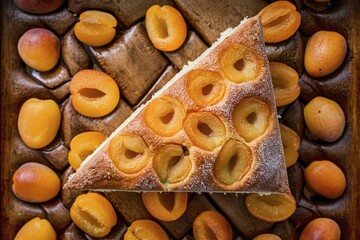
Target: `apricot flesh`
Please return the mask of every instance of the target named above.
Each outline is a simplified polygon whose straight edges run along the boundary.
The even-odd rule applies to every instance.
[[[140,219],[142,220],[137,220],[131,223],[131,224],[128,228],[124,236],[124,240],[168,240],[169,238],[166,233],[160,225],[154,221],[150,220],[144,220]]]
[[[16,170],[13,176],[12,181],[13,181],[12,190],[16,197],[24,201],[31,202],[44,202],[49,200],[56,196],[59,192],[60,188],[60,180],[57,174],[53,170],[46,166],[42,164],[34,162],[30,162],[22,165]]]
[[[251,193],[246,196],[246,206],[250,213],[255,217],[261,220],[268,222],[277,222],[282,221],[287,219],[295,212],[296,208],[296,202],[292,194],[278,194],[264,195],[260,195],[256,193]]]
[[[284,155],[286,164],[286,168],[291,166],[297,161],[299,154],[298,149],[299,151],[300,146],[300,142],[301,140],[297,133],[288,127],[282,124],[280,124],[280,129],[281,137],[283,145]]]
[[[50,31],[46,29],[42,28],[34,28],[25,32],[20,38],[18,42],[18,52],[21,58],[27,65],[36,70],[41,71],[48,71],[55,67],[59,60],[60,50],[60,41],[56,35]]]
[[[210,210],[201,213],[195,220],[193,224],[193,233],[196,240],[231,240],[233,236],[232,228],[230,224],[224,216],[217,212],[212,210]]]
[[[184,19],[179,11],[171,6],[167,5],[161,7],[158,5],[154,5],[147,10],[145,22],[148,35],[155,48],[164,51],[173,51],[181,47],[185,40],[187,35],[187,27]]]
[[[183,215],[187,208],[188,195],[187,192],[168,192],[164,193],[154,192],[143,192],[142,195],[142,199],[145,206],[152,216],[160,220],[165,221],[174,221],[179,218]]]
[[[338,224],[333,220],[329,218],[316,218],[306,225],[300,236],[299,240],[307,240],[309,239],[320,240],[324,239],[329,240],[340,240],[341,238],[341,230]]]
[[[327,142],[333,142],[339,139],[343,133],[345,126],[345,115],[343,111],[339,105],[334,101],[330,99],[324,97],[318,96],[313,99],[305,106],[304,111],[304,116],[306,125],[310,132],[314,137]]]
[[[323,196],[328,198],[333,199],[337,198],[341,196],[345,190],[346,186],[346,179],[344,174],[342,170],[338,166],[331,162],[327,160],[321,160],[317,161],[313,161],[306,167],[304,172],[305,180],[308,185],[310,189]]]
[[[70,209],[70,216],[73,221],[81,230],[94,237],[103,237],[107,235],[110,231],[112,227],[116,224],[117,220],[117,216],[114,209],[109,201],[103,196],[97,193],[90,192],[78,196]]]
[[[48,220],[39,218],[40,217],[36,217],[25,223],[17,233],[15,237],[15,240],[26,240],[30,239],[43,240],[56,240],[57,238],[56,232]]]

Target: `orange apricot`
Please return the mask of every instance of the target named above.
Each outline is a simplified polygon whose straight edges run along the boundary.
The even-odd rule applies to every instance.
[[[297,161],[299,154],[298,149],[299,151],[300,143],[300,138],[295,131],[294,131],[290,128],[282,124],[280,124],[280,129],[281,137],[283,145],[284,154],[286,165],[286,167],[290,167],[292,165]]]
[[[283,106],[288,104],[292,102],[297,99],[300,94],[300,87],[298,84],[299,77],[297,73],[294,69],[290,67],[285,64],[278,62],[269,62],[270,69],[276,102],[276,106]]]
[[[73,169],[76,170],[80,167],[81,163],[86,159],[86,157],[93,153],[93,152],[106,138],[106,136],[101,133],[97,132],[84,132],[77,135],[71,140],[70,145],[70,150],[68,156],[68,160]]]
[[[97,193],[90,192],[78,196],[70,209],[70,216],[73,221],[81,230],[94,237],[103,237],[107,235],[110,231],[112,227],[116,224],[117,220],[117,216],[114,209],[109,201],[103,196]]]
[[[329,198],[334,199],[342,195],[345,190],[346,186],[346,179],[344,174],[342,170],[338,166],[331,162],[327,160],[321,160],[317,161],[313,161],[306,167],[304,172],[305,180],[310,189],[323,196]]]
[[[261,10],[258,14],[261,18],[262,23],[265,42],[270,43],[275,43],[283,41],[289,38],[296,32],[300,25],[301,21],[301,17],[300,13],[296,11],[296,7],[288,1],[277,1],[268,5]]]
[[[13,1],[16,5],[18,7],[22,10],[30,13],[41,14],[48,13],[53,11],[59,8],[64,2],[64,0],[54,0],[50,1],[46,0],[13,0]]]
[[[193,232],[195,240],[231,240],[233,236],[232,228],[230,224],[224,216],[217,212],[212,210],[210,210],[201,213],[195,220],[193,224]]]
[[[187,32],[187,27],[184,19],[180,12],[176,9],[170,6],[166,5],[161,7],[158,5],[154,5],[147,10],[145,22],[148,35],[155,48],[164,51],[173,51],[179,48],[184,42],[186,38]]]
[[[277,222],[282,221],[287,219],[295,212],[296,208],[296,202],[292,194],[278,194],[264,195],[260,195],[256,193],[252,193],[247,195],[246,200],[246,206],[250,213],[255,217],[261,220],[268,222]]]
[[[27,65],[36,70],[41,71],[48,71],[55,67],[59,60],[60,50],[60,41],[56,35],[50,31],[46,29],[42,28],[34,28],[25,32],[20,38],[18,42],[18,52],[21,58]]]
[[[339,105],[334,101],[324,97],[318,96],[311,100],[304,108],[304,116],[306,125],[309,130],[314,137],[322,140],[328,142],[333,142],[340,138],[343,133],[345,126],[345,116],[343,111]]]
[[[136,220],[129,226],[124,236],[124,240],[168,240],[169,238],[166,233],[160,225],[154,221],[150,220]]]
[[[13,176],[12,181],[13,181],[12,190],[16,197],[24,201],[31,202],[44,202],[49,200],[56,196],[59,192],[60,188],[60,180],[57,174],[53,170],[46,166],[42,164],[34,162],[30,162],[22,165],[16,170]]]
[[[31,239],[42,240],[56,240],[57,238],[56,232],[48,220],[39,218],[40,217],[36,217],[25,223],[17,233],[14,240],[27,240]]]
[[[280,240],[282,239],[278,236],[274,234],[269,233],[266,233],[258,235],[254,238],[252,239],[254,240]]]
[[[311,76],[316,77],[322,77],[327,75],[333,72],[340,67],[344,60],[347,52],[347,44],[345,38],[340,34],[336,32],[332,31],[318,31],[309,38],[306,45],[304,59],[305,69]]]
[[[188,195],[187,192],[168,192],[164,193],[154,192],[143,192],[142,195],[142,200],[146,208],[152,216],[160,220],[165,221],[174,221],[179,218],[183,215],[187,208]]]
[[[87,69],[81,71],[74,75],[70,83],[70,90],[73,107],[81,114],[85,116],[92,117],[101,117],[106,115],[113,111],[118,104],[120,99],[120,94],[118,86],[116,82],[108,75],[106,73],[91,69]]]
[[[80,14],[79,22],[75,24],[74,29],[74,33],[78,40],[88,45],[96,47],[104,46],[105,45],[112,41],[115,36],[116,32],[115,28],[117,25],[117,21],[115,17],[108,13],[100,11],[94,10],[89,10]]]
[[[20,110],[18,118],[18,130],[21,138],[26,145],[31,148],[38,149],[46,146],[52,142],[56,136],[58,132],[60,126],[61,120],[61,114],[60,109],[56,102],[50,99],[45,100],[41,100],[36,98],[30,98],[23,104]]]
[[[329,218],[316,218],[306,225],[300,236],[299,240],[340,240],[341,238],[341,230],[338,224],[333,220]]]

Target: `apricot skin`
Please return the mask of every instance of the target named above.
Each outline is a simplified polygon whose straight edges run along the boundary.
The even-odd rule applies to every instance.
[[[327,160],[322,160],[320,161],[314,161],[307,166],[304,172],[305,179],[310,189],[323,196],[332,199],[334,199],[342,195],[345,190],[346,186],[346,179],[344,174],[338,166],[331,162]]]
[[[330,31],[318,31],[309,38],[306,45],[304,59],[305,66],[306,70],[311,76],[316,77],[323,77],[333,72],[340,67],[345,58],[347,51],[347,44],[345,38],[340,34],[336,32]]]
[[[23,225],[21,229],[20,229],[15,237],[15,240],[26,240],[30,239],[43,240],[56,240],[57,238],[56,233],[54,229],[48,220],[44,219],[40,219],[39,217],[35,217]]]
[[[63,4],[64,0],[50,0],[52,1],[46,0],[13,0],[17,7],[26,12],[38,14],[42,14],[51,12],[57,9]]]
[[[340,240],[341,236],[341,231],[339,226],[334,220],[327,218],[317,218],[315,219],[309,223],[307,225],[302,232],[299,239],[302,240]]]
[[[160,220],[165,221],[174,221],[179,218],[183,215],[187,208],[187,204],[188,196],[187,192],[170,192],[166,193],[152,192],[143,192],[142,195],[142,199],[145,206],[152,216]]]
[[[319,96],[316,97],[307,104],[304,109],[304,116],[306,125],[309,130],[314,137],[327,142],[333,142],[340,138],[343,133],[345,126],[345,116],[343,111],[339,105],[334,101],[324,97]]]
[[[56,173],[48,167],[42,164],[33,162],[29,162],[24,164],[18,168],[15,172],[13,176],[13,182],[12,189],[14,194],[20,199],[24,201],[31,202],[43,202],[47,201],[51,199],[57,195],[60,189],[60,180]]]
[[[46,29],[42,28],[34,28],[25,32],[20,38],[18,42],[18,52],[21,58],[27,65],[36,70],[41,71],[48,71],[55,67],[58,62],[60,53],[60,41],[56,35],[50,31]]]
[[[166,233],[159,224],[154,221],[150,220],[136,220],[129,226],[124,236],[124,240],[167,240],[169,239]]]

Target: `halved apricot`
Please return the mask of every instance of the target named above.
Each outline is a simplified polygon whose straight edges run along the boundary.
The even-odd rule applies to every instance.
[[[144,140],[139,136],[132,134],[118,134],[110,141],[109,152],[109,156],[112,161],[117,168],[121,171],[128,174],[133,174],[138,172],[146,166],[149,162],[152,154]]]
[[[184,180],[189,174],[192,168],[192,162],[189,154],[187,149],[181,145],[173,144],[165,144],[157,149],[153,158],[153,167],[160,180],[164,184],[172,184],[180,182]]]
[[[223,144],[224,140],[226,136],[226,129],[224,124],[222,120],[216,115],[210,112],[190,112],[185,120],[184,129],[189,137],[193,144],[203,149],[210,151]]]
[[[170,6],[166,5],[161,7],[158,5],[154,5],[147,10],[145,22],[148,35],[155,48],[164,51],[173,51],[179,48],[184,42],[186,38],[187,34],[187,27],[185,21],[180,12],[176,9]]]
[[[104,116],[108,114],[115,109],[120,99],[120,94],[118,86],[116,82],[108,75],[106,73],[91,69],[87,69],[81,71],[74,75],[70,83],[70,90],[72,102],[73,105],[76,110],[77,111],[85,116],[92,117],[100,117]]]
[[[187,207],[188,196],[187,192],[168,192],[164,193],[154,192],[143,192],[142,195],[142,199],[145,206],[152,216],[160,220],[165,221],[174,221],[182,216],[185,211],[186,211]]]
[[[294,69],[290,67],[285,64],[278,62],[269,62],[270,69],[276,102],[276,106],[283,106],[288,104],[292,102],[297,99],[300,94],[300,87],[298,84],[299,77],[297,73]]]
[[[70,145],[70,150],[68,156],[68,160],[73,169],[76,170],[80,167],[81,163],[86,159],[86,157],[93,153],[93,152],[106,138],[106,136],[101,133],[97,132],[84,132],[77,135],[71,140]]]
[[[247,173],[250,169],[252,162],[253,158],[251,150],[245,143],[231,139],[225,142],[225,143],[221,149],[217,158],[214,164],[214,172],[215,176],[221,183],[226,185],[230,185],[237,181],[240,181]]]
[[[107,44],[112,41],[116,33],[115,27],[117,26],[117,20],[110,14],[105,12],[94,10],[89,10],[80,14],[79,22],[75,24],[74,33],[78,40],[82,42],[91,46],[99,47]]]
[[[166,137],[172,136],[182,129],[184,120],[186,115],[184,106],[179,100],[173,97],[167,96],[157,98],[153,100],[145,107],[144,114],[144,119],[146,124],[152,131],[161,136]]]
[[[296,32],[300,25],[301,21],[301,17],[300,13],[296,11],[296,7],[291,3],[287,1],[277,1],[268,5],[259,12],[258,14],[261,18],[262,23],[265,42],[270,43],[274,43],[283,41],[289,38]]]
[[[216,104],[224,97],[225,91],[226,86],[224,81],[219,73],[211,70],[201,69],[203,70],[194,70],[190,71],[187,75],[186,86],[187,93],[192,100],[194,101],[197,106],[203,107],[210,106]]]
[[[294,131],[288,127],[282,124],[280,124],[280,130],[283,147],[285,160],[286,162],[286,167],[290,167],[292,165],[297,161],[299,154],[298,149],[299,151],[300,143],[300,138],[295,131]]]
[[[91,236],[96,237],[103,237],[107,235],[110,231],[112,227],[116,224],[117,220],[117,216],[114,209],[109,201],[103,196],[97,193],[90,192],[78,196],[72,206],[70,210],[70,216],[74,223],[82,230]]]
[[[232,116],[233,124],[237,132],[241,137],[245,139],[246,142],[250,142],[254,140],[265,132],[269,124],[271,115],[270,109],[268,104],[255,98],[248,98],[246,99],[242,99],[235,107]]]
[[[246,200],[246,206],[250,213],[255,217],[261,220],[269,222],[278,222],[287,219],[295,212],[296,208],[296,202],[292,194],[278,194],[264,195],[260,195],[256,193],[252,193],[247,195]]]
[[[229,81],[236,83],[246,82],[255,80],[258,76],[260,72],[261,68],[263,64],[261,58],[248,47],[242,44],[234,44],[234,45],[227,47],[223,52],[220,58],[220,64],[221,70]]]
[[[196,240],[231,240],[233,236],[232,228],[230,224],[224,216],[217,212],[212,210],[210,210],[201,213],[195,220],[193,224],[193,233]]]
[[[124,240],[168,240],[169,238],[166,233],[160,225],[154,221],[150,220],[137,220],[133,222],[132,222],[130,226],[128,228],[124,236]]]

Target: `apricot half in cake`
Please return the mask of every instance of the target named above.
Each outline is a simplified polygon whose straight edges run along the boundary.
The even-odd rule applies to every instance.
[[[121,190],[128,191],[178,191],[201,192],[242,192],[289,193],[289,189],[285,163],[268,60],[266,56],[260,20],[258,16],[244,21],[238,27],[225,31],[216,43],[198,58],[183,69],[145,104],[139,108],[104,141],[99,148],[83,162],[77,172],[70,177],[64,188],[75,189]]]

